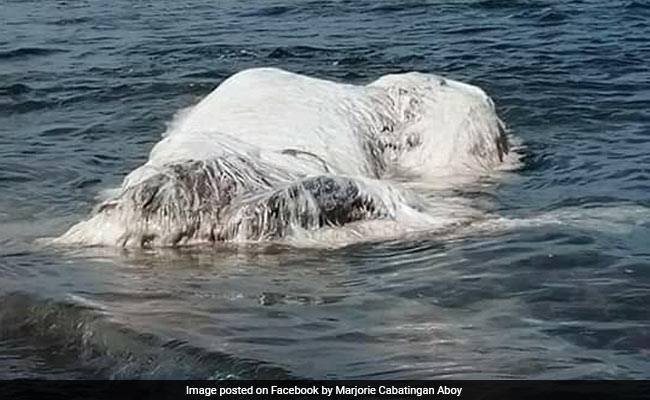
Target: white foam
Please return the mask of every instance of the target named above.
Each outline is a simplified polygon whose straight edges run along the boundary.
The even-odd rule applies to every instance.
[[[537,213],[527,217],[511,218],[492,215],[485,215],[483,219],[478,219],[464,230],[459,230],[455,233],[462,236],[469,233],[475,235],[499,233],[521,229],[553,226],[570,228],[590,232],[597,232],[606,234],[619,235],[630,234],[638,229],[647,229],[650,218],[650,208],[635,204],[621,203],[622,204],[602,205],[595,207],[581,207],[575,206],[562,208],[546,212]]]

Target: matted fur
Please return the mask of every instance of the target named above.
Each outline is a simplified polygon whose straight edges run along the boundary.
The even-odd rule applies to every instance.
[[[147,163],[129,174],[119,194],[97,206],[90,218],[75,225],[55,242],[92,245],[143,246],[172,246],[223,241],[253,241],[282,239],[300,231],[343,226],[351,222],[382,219],[407,223],[409,219],[426,222],[426,209],[416,195],[385,178],[398,172],[425,182],[456,174],[476,176],[512,162],[506,130],[496,114],[492,100],[479,88],[428,74],[411,73],[385,76],[366,86],[355,86],[326,81],[267,68],[244,71],[230,78],[191,110],[185,112],[154,148]]]

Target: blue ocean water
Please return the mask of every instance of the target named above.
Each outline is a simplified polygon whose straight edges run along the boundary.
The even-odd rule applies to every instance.
[[[0,0],[0,378],[425,378],[650,378],[650,32],[650,7],[646,2],[626,0],[412,0],[299,1],[295,0],[110,2]],[[493,97],[511,132],[525,144],[524,166],[498,182],[461,193],[489,211],[518,222],[488,235],[469,235],[451,240],[435,237],[356,245],[336,250],[306,250],[269,245],[240,249],[188,249],[157,251],[61,250],[39,245],[36,238],[57,235],[87,214],[99,192],[119,184],[124,175],[144,161],[177,110],[195,103],[229,75],[256,66],[272,66],[343,82],[366,83],[386,73],[416,70],[435,73],[481,86]]]

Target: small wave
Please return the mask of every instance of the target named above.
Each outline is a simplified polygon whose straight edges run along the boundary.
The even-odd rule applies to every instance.
[[[522,165],[520,172],[524,174],[536,173],[553,167],[554,164],[553,159],[553,153],[549,151],[548,146],[543,145],[536,142],[531,141],[527,143],[525,148],[520,151],[522,155],[521,159]]]
[[[87,17],[73,17],[69,18],[62,18],[55,21],[52,23],[55,25],[63,26],[68,25],[74,25],[87,23],[93,21],[93,18]]]
[[[348,55],[334,62],[334,65],[349,66],[357,66],[366,64],[369,62],[369,58],[365,56],[361,55]]]
[[[295,55],[294,54],[287,50],[283,48],[275,48],[274,50],[269,53],[267,57],[270,58],[280,59],[285,58],[293,57]]]
[[[528,0],[481,0],[476,3],[478,7],[492,10],[493,9],[502,9],[521,8],[530,7],[531,5],[535,5],[536,2],[532,2]]]
[[[326,53],[332,53],[333,50],[323,48],[308,46],[287,46],[285,47],[278,47],[274,48],[268,53],[267,57],[276,59],[293,58],[309,58]]]
[[[547,8],[542,10],[541,14],[538,19],[539,21],[549,25],[558,23],[566,21],[568,18],[567,14],[556,10],[552,8]]]
[[[256,51],[246,48],[221,44],[206,44],[208,45],[203,45],[188,47],[182,51],[189,54],[199,55],[203,57],[221,59],[228,59],[235,58],[233,59],[248,58],[259,58],[261,55]]]
[[[6,51],[0,52],[0,59],[9,60],[24,59],[32,57],[41,56],[45,56],[57,53],[66,52],[67,50],[52,48],[25,47],[24,47]]]
[[[53,127],[47,127],[42,130],[39,136],[44,137],[54,137],[65,136],[74,132],[78,130],[78,128],[69,126],[55,126]]]
[[[625,9],[633,11],[650,11],[650,4],[644,1],[630,0],[632,1],[627,1],[624,6]]]
[[[488,32],[500,29],[500,27],[496,26],[475,26],[471,27],[467,27],[448,29],[443,31],[445,34],[462,35],[480,34],[481,33]]]
[[[241,14],[239,14],[243,17],[272,17],[283,16],[291,12],[295,9],[294,7],[284,6],[271,6],[269,7],[265,7],[252,11]]]
[[[20,83],[14,84],[0,87],[0,95],[7,95],[11,96],[25,94],[34,90],[28,85]]]
[[[434,5],[430,3],[423,1],[404,1],[400,2],[396,2],[391,4],[385,4],[374,7],[369,10],[369,12],[384,14],[389,14],[403,12],[409,12],[416,11],[419,9],[429,7],[434,7]]]
[[[58,104],[55,102],[48,101],[28,100],[23,101],[7,103],[0,103],[0,115],[4,115],[25,114],[35,111],[43,110],[51,108],[56,106]]]
[[[285,370],[260,361],[237,358],[227,354],[203,350],[182,341],[165,339],[149,333],[135,331],[112,320],[99,309],[75,296],[66,301],[45,300],[21,293],[0,295],[0,342],[6,343],[18,340],[34,349],[32,356],[40,357],[61,368],[83,370],[85,375],[103,379],[288,379],[293,377]]]

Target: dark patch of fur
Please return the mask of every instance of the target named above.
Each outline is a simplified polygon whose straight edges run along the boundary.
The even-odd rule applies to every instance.
[[[144,248],[154,244],[175,245],[184,239],[199,236],[204,240],[214,241],[213,226],[218,224],[222,217],[221,213],[237,196],[255,191],[268,190],[278,184],[278,180],[270,178],[267,171],[244,158],[239,156],[214,160],[195,160],[166,165],[157,173],[126,189],[117,199],[106,202],[98,208],[97,212],[113,213],[116,208],[128,209],[132,210],[134,221],[124,221],[132,227],[121,240],[124,245],[134,241]]]
[[[217,237],[223,241],[236,235],[244,228],[247,239],[271,239],[287,236],[293,223],[304,229],[315,229],[327,226],[340,226],[350,222],[366,219],[380,218],[388,214],[382,201],[373,198],[362,191],[357,183],[347,178],[327,176],[317,176],[308,178],[276,191],[269,196],[245,205],[232,213],[238,216],[225,225]]]
[[[509,142],[506,130],[503,124],[499,123],[499,136],[496,141],[496,146],[500,162],[503,161],[505,155],[509,154]]]
[[[305,229],[315,229],[326,226],[337,226],[364,219],[379,218],[388,214],[381,200],[373,198],[362,190],[358,183],[348,178],[325,175],[296,180],[292,177],[272,180],[267,172],[242,158],[234,160],[189,161],[165,166],[159,172],[128,188],[117,199],[106,202],[96,212],[111,213],[130,208],[134,220],[125,221],[130,227],[121,241],[123,246],[135,244],[142,247],[179,245],[191,239],[197,239],[208,242],[225,241],[239,236],[251,240],[279,238],[286,236],[295,225]],[[245,174],[241,172],[241,168],[246,168]]]

